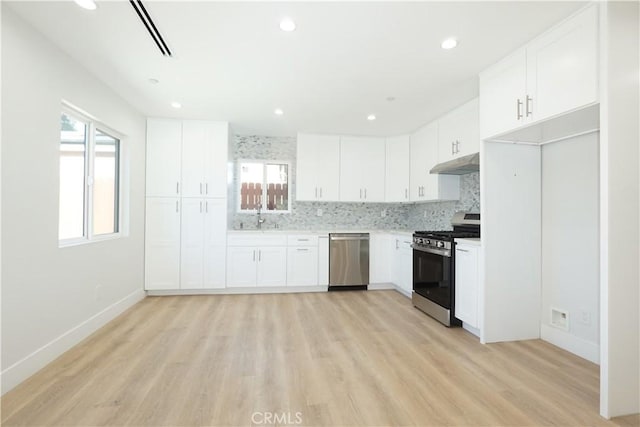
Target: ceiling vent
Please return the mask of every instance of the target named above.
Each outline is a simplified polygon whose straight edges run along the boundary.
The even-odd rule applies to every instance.
[[[171,57],[172,54],[155,24],[148,13],[141,0],[130,0],[130,3],[136,12],[138,16],[144,25],[162,54],[162,55]]]

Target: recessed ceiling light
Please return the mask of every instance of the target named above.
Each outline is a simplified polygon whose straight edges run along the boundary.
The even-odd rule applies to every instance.
[[[456,47],[457,45],[457,40],[454,38],[450,38],[446,39],[442,42],[441,47],[444,49],[452,49]]]
[[[278,108],[274,110],[274,114],[278,115],[280,116],[284,114],[283,110],[279,108]]]
[[[367,116],[367,120],[372,121],[376,120],[376,116],[373,114],[371,114]]]
[[[175,101],[171,103],[171,105],[173,108],[180,109],[182,106],[182,104],[178,102],[175,102]]]
[[[148,81],[149,83],[154,84],[158,84],[159,82],[159,80],[155,78],[149,78]]]
[[[74,0],[77,5],[85,9],[90,10],[95,10],[97,7],[96,3],[92,0]]]
[[[286,19],[281,20],[280,25],[279,25],[281,30],[287,32],[291,32],[295,30],[296,28],[294,21],[289,18],[284,18]]]

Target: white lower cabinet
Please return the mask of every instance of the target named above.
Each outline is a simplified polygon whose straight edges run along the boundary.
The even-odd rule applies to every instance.
[[[146,199],[145,250],[145,290],[159,290],[178,289],[180,285],[180,199],[176,197],[150,197]]]
[[[225,287],[225,259],[226,233],[225,227],[226,221],[226,199],[192,199],[182,198],[180,269],[180,289],[212,289]]]
[[[390,235],[381,233],[371,233],[369,242],[370,248],[370,265],[369,282],[373,284],[382,283],[387,283],[391,282],[391,273],[390,252],[392,239]]]
[[[313,286],[318,285],[318,247],[317,246],[309,246],[287,247],[287,286]]]
[[[396,285],[406,296],[411,296],[413,281],[413,251],[411,247],[412,240],[410,235],[402,235],[398,234],[392,236],[391,257],[392,268],[391,275],[392,283]]]
[[[329,278],[329,235],[321,235],[318,239],[318,285],[324,286],[328,286]]]
[[[236,247],[230,246],[227,251],[227,287],[254,287],[285,286],[286,280],[287,248],[283,246],[278,246]]]
[[[479,259],[480,247],[462,243],[457,243],[455,251],[455,316],[468,325],[474,328],[479,328],[479,287],[480,283],[479,276]]]

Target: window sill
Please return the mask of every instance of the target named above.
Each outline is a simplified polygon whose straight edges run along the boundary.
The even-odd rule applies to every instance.
[[[90,239],[85,238],[69,239],[59,241],[58,247],[63,248],[79,246],[90,244],[103,242],[112,240],[116,240],[127,236],[122,233],[114,233],[105,235],[95,236]]]

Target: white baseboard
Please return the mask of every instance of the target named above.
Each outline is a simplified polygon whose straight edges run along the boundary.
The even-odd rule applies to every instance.
[[[541,339],[594,363],[599,364],[600,348],[598,344],[591,342],[575,336],[565,331],[543,324],[541,326]]]
[[[4,394],[44,367],[110,321],[145,297],[145,291],[137,290],[109,306],[93,316],[59,336],[22,359],[7,368],[0,373],[1,393]]]
[[[325,286],[289,286],[267,287],[244,287],[213,289],[199,289],[159,290],[148,290],[146,295],[153,296],[165,296],[188,295],[215,295],[238,294],[258,294],[281,293],[294,293],[317,292],[325,292],[328,290],[328,286],[324,285]]]
[[[465,330],[469,332],[479,338],[480,338],[480,330],[468,324],[463,322],[462,327]]]
[[[368,290],[391,290],[396,289],[394,285],[390,283],[377,283],[373,284],[369,284],[368,286]]]

